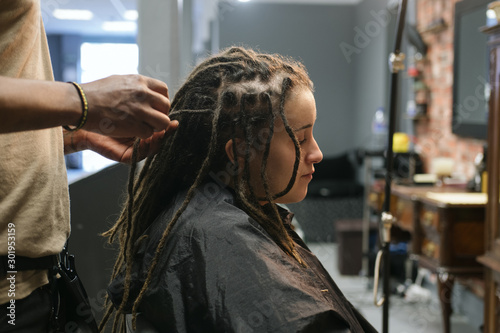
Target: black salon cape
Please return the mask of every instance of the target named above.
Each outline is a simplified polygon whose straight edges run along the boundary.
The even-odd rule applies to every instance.
[[[169,236],[150,285],[140,305],[141,316],[152,324],[160,332],[240,332],[244,333],[257,332],[377,332],[374,328],[361,316],[345,298],[325,269],[290,226],[291,214],[283,209],[285,226],[296,243],[297,251],[307,264],[307,269],[283,252],[258,223],[235,205],[231,192],[214,183],[207,183],[196,193]],[[141,287],[162,233],[170,219],[185,198],[185,194],[178,196],[173,206],[161,214],[146,233],[150,236],[142,244],[135,258],[130,300],[135,300]],[[123,274],[112,282],[108,289],[108,293],[115,306],[120,305],[123,289]],[[127,306],[129,312],[131,308],[130,302]]]

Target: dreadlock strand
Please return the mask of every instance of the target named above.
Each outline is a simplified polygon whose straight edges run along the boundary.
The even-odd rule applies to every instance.
[[[112,332],[117,332],[119,328],[119,322],[120,324],[119,320],[121,316],[122,315],[117,312],[116,311],[113,321]]]
[[[124,285],[124,295],[121,303],[117,311],[120,313],[122,312],[127,302],[130,291],[131,278],[132,262],[132,255],[133,257],[132,249],[133,241],[135,237],[136,224],[131,222],[133,222],[133,216],[134,200],[129,200],[127,208],[128,213],[127,216],[127,223],[124,225],[126,226],[124,234],[129,236],[125,238],[124,248],[123,252],[125,256],[125,261],[126,271]],[[134,144],[132,156],[132,165],[130,173],[130,176],[133,180],[135,176],[135,171],[137,166],[138,154],[140,139],[137,139]],[[134,195],[134,182],[130,181],[128,188],[129,194],[133,199]]]
[[[114,311],[113,307],[111,307],[107,304],[105,303],[105,312],[98,327],[98,331],[100,332],[103,331],[104,328],[108,322]],[[108,297],[106,297],[105,302],[107,302],[108,301]]]
[[[302,261],[296,252],[294,244],[284,227],[282,223],[270,223],[266,229],[270,233],[272,237],[277,239],[279,244],[286,252],[296,259],[302,264]],[[290,87],[290,81],[285,79],[283,83],[283,87],[282,91],[279,111],[285,127],[294,142],[295,148],[297,148],[298,143],[295,136],[289,126],[286,117],[284,117],[284,102],[286,97],[286,93]],[[261,177],[263,181],[265,191],[268,202],[271,202],[266,172],[265,171],[270,148],[271,137],[269,136],[267,141],[261,166]],[[297,157],[292,176],[286,189],[279,194],[275,195],[275,198],[288,193],[295,182],[295,178],[298,168]],[[275,221],[281,221],[281,217],[277,209],[276,205],[271,205],[271,209],[274,216]],[[272,104],[271,106],[272,121],[270,128],[273,132],[274,114],[272,111]],[[300,163],[300,154],[298,159]],[[296,150],[296,158],[297,156],[297,149]]]
[[[162,150],[157,154],[156,158],[149,171],[147,184],[148,190],[141,190],[142,192],[149,191],[157,192],[159,190],[164,192],[165,185],[162,180],[172,171],[170,167],[174,165],[173,163],[166,165],[163,162],[171,153],[175,146],[180,144],[177,141],[179,134],[177,130],[169,139]],[[148,227],[151,222],[149,216],[153,216],[157,214],[158,207],[156,207],[152,200],[148,200],[147,196],[140,196],[137,207],[138,211],[144,211],[134,219],[139,223],[144,220],[144,225],[139,228],[138,232],[144,231]],[[183,110],[183,112],[177,112],[172,118],[179,119],[181,123],[184,123],[182,113],[208,112],[208,110]]]
[[[145,183],[151,184],[156,187],[158,186],[157,180],[162,178],[164,172],[169,172],[164,168],[159,169],[157,166],[162,159],[164,151],[169,152],[173,146],[167,144],[167,148],[163,150],[152,159],[149,165],[145,165],[142,171],[144,171],[144,174],[141,173],[137,182],[138,183],[135,189],[136,193],[140,193],[144,192],[141,189],[145,187]],[[150,212],[152,208],[152,204],[150,200],[149,201],[145,195],[138,194],[136,200],[136,207],[137,211],[142,213],[137,213],[135,217],[134,216],[135,223],[141,223],[141,218],[141,216]],[[148,225],[143,226],[142,223],[137,230],[138,233],[142,233]]]
[[[250,145],[252,141],[250,123],[246,114],[245,109],[246,103],[248,99],[248,95],[244,94],[240,100],[240,112],[242,121],[241,126],[244,130],[245,142],[245,153],[243,179],[243,184],[240,184],[240,188],[238,192],[241,193],[240,200],[251,217],[255,219],[270,235],[285,252],[294,257],[294,249],[293,242],[290,238],[285,230],[278,212],[275,206],[271,205],[272,214],[274,218],[270,219],[263,211],[261,206],[255,196],[255,193],[251,185],[250,180],[249,166],[250,158]],[[266,165],[270,147],[270,137],[266,145],[267,154],[263,159],[263,164]],[[267,176],[263,180],[265,188],[267,187],[266,194],[269,195]],[[245,194],[247,190],[250,195],[250,201]],[[289,88],[285,86],[284,92]],[[286,189],[286,193],[287,193],[290,189]],[[294,180],[291,180],[293,185]]]
[[[173,228],[183,212],[184,212],[195,193],[195,191],[201,184],[208,172],[209,167],[215,151],[217,140],[217,126],[221,111],[221,104],[219,98],[219,104],[216,109],[212,121],[212,130],[208,152],[206,157],[201,167],[199,174],[190,188],[182,205],[177,211],[175,215],[169,223],[162,236],[158,245],[145,282],[132,308],[133,318],[132,323],[135,330],[136,324],[137,308],[144,295],[147,288],[152,279],[152,275],[157,265],[159,257],[163,250],[167,237],[170,233],[171,229]]]
[[[99,325],[99,331],[103,331],[102,330],[108,322],[110,318],[114,311],[114,308],[109,299],[108,293],[107,295],[106,293],[104,300],[104,304],[103,306],[105,310],[105,313]],[[120,254],[118,255],[116,263],[114,265],[110,280],[111,281],[116,278],[120,269],[122,268],[123,258],[120,251]]]
[[[288,185],[283,192],[288,193],[293,186],[295,182],[299,164],[300,164],[301,155],[300,146],[294,133],[289,124],[286,116],[284,110],[285,99],[288,91],[292,86],[293,83],[290,78],[284,78],[282,85],[282,90],[279,111],[282,120],[285,128],[287,132],[292,140],[294,144],[295,150],[295,161],[291,179],[290,180]],[[290,246],[290,254],[302,265],[306,268],[306,264],[297,252],[293,241],[289,235],[284,228],[282,224],[279,225],[283,228],[285,239]],[[279,214],[276,209],[276,214],[280,215]]]
[[[138,189],[142,184],[144,180],[144,179],[148,172],[154,159],[155,159],[156,155],[152,155],[154,156],[150,156],[145,160],[144,164],[141,169],[140,173],[136,181],[136,183],[134,189],[134,193],[137,193]],[[162,143],[161,141],[160,145],[163,146],[163,141],[167,138],[162,138]]]
[[[240,167],[239,163],[237,147],[236,140],[236,135],[235,122],[233,121],[232,120],[230,124],[232,136],[231,137],[233,143],[232,148],[234,159],[233,164],[234,162],[234,169],[238,171],[234,173],[233,172],[232,179],[233,183],[235,188],[236,188],[236,193],[243,193],[239,175],[240,171]]]
[[[265,192],[265,198],[268,203],[271,203],[272,197],[269,189],[269,185],[266,170],[267,166],[267,162],[270,150],[270,146],[272,138],[274,131],[274,123],[275,119],[273,110],[272,109],[272,103],[269,95],[265,94],[263,97],[266,99],[268,110],[271,116],[270,125],[270,132],[266,140],[264,154],[263,152],[263,157],[261,165],[261,177],[263,181],[263,184]],[[274,217],[278,221],[282,220],[276,208],[276,205],[271,205]],[[289,250],[285,244],[281,245]],[[289,252],[288,250],[284,252]],[[281,223],[278,224],[281,225]]]
[[[264,98],[267,104],[268,111],[271,116],[270,123],[270,130],[266,140],[264,154],[263,152],[263,157],[261,165],[261,178],[263,179],[263,183],[266,196],[266,202],[267,200],[270,204],[272,200],[269,188],[268,178],[266,170],[267,166],[267,162],[270,150],[270,146],[271,142],[274,132],[274,128],[275,116],[272,107],[272,102],[270,97],[267,93],[262,95],[262,98]]]
[[[250,126],[249,117],[245,112],[245,108],[248,96],[247,94],[243,94],[240,101],[240,109],[239,111],[241,115],[241,119],[243,120],[241,125],[244,130],[245,144],[244,160],[243,179],[251,197],[255,197],[255,193],[253,187],[250,183],[250,167],[249,167],[251,152],[251,144],[252,140],[251,135],[251,130]]]
[[[294,133],[289,124],[286,116],[284,110],[284,105],[286,100],[286,96],[288,91],[292,86],[292,82],[290,78],[286,77],[282,83],[282,89],[281,98],[279,106],[279,113],[283,122],[285,129],[289,136],[292,140],[294,144],[295,150],[295,160],[292,175],[288,184],[284,190],[275,195],[275,198],[281,197],[290,191],[294,184],[296,180],[297,171],[300,163],[300,154],[301,156],[300,146]]]
[[[129,172],[128,189],[127,187],[128,194],[128,198],[126,204],[127,209],[122,213],[117,223],[108,231],[103,233],[103,236],[108,237],[108,242],[112,243],[117,232],[122,228],[124,223],[131,220],[131,216],[129,212],[132,211],[131,207],[133,207],[134,189],[133,191],[134,185],[135,175],[137,164],[137,156],[136,145],[138,148],[141,139],[137,139],[134,143],[133,147],[131,167]],[[129,214],[126,219],[124,213]]]

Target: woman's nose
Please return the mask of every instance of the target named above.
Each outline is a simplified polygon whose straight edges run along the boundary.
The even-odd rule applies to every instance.
[[[308,154],[308,158],[309,162],[315,164],[321,162],[323,158],[323,154],[320,149],[316,141],[314,139],[314,144],[312,145],[310,153]]]

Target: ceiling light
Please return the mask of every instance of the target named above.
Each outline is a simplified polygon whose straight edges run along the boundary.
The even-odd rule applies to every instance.
[[[70,9],[55,9],[53,12],[53,16],[58,19],[63,20],[90,20],[93,18],[93,14],[90,10]]]
[[[131,32],[136,31],[138,25],[134,22],[128,21],[107,21],[102,24],[102,29],[106,31],[123,32]]]
[[[239,0],[239,2],[248,2],[251,0]]]
[[[137,20],[138,16],[138,11],[136,10],[126,10],[124,14],[124,18],[127,20],[133,21]]]

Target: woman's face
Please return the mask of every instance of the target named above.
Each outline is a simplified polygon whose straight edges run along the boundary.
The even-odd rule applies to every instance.
[[[314,171],[314,165],[322,160],[323,156],[313,135],[313,129],[316,119],[316,106],[313,94],[308,88],[294,88],[285,102],[284,109],[289,125],[293,131],[299,143],[301,151],[301,157],[294,185],[288,193],[274,200],[277,203],[291,203],[298,202],[304,199],[307,193],[308,185],[312,179]],[[271,195],[279,193],[286,188],[292,176],[296,156],[294,143],[285,129],[280,118],[276,123],[266,167],[269,187]],[[264,197],[265,192],[260,173],[262,158],[254,158],[250,163],[250,182],[258,197]]]

